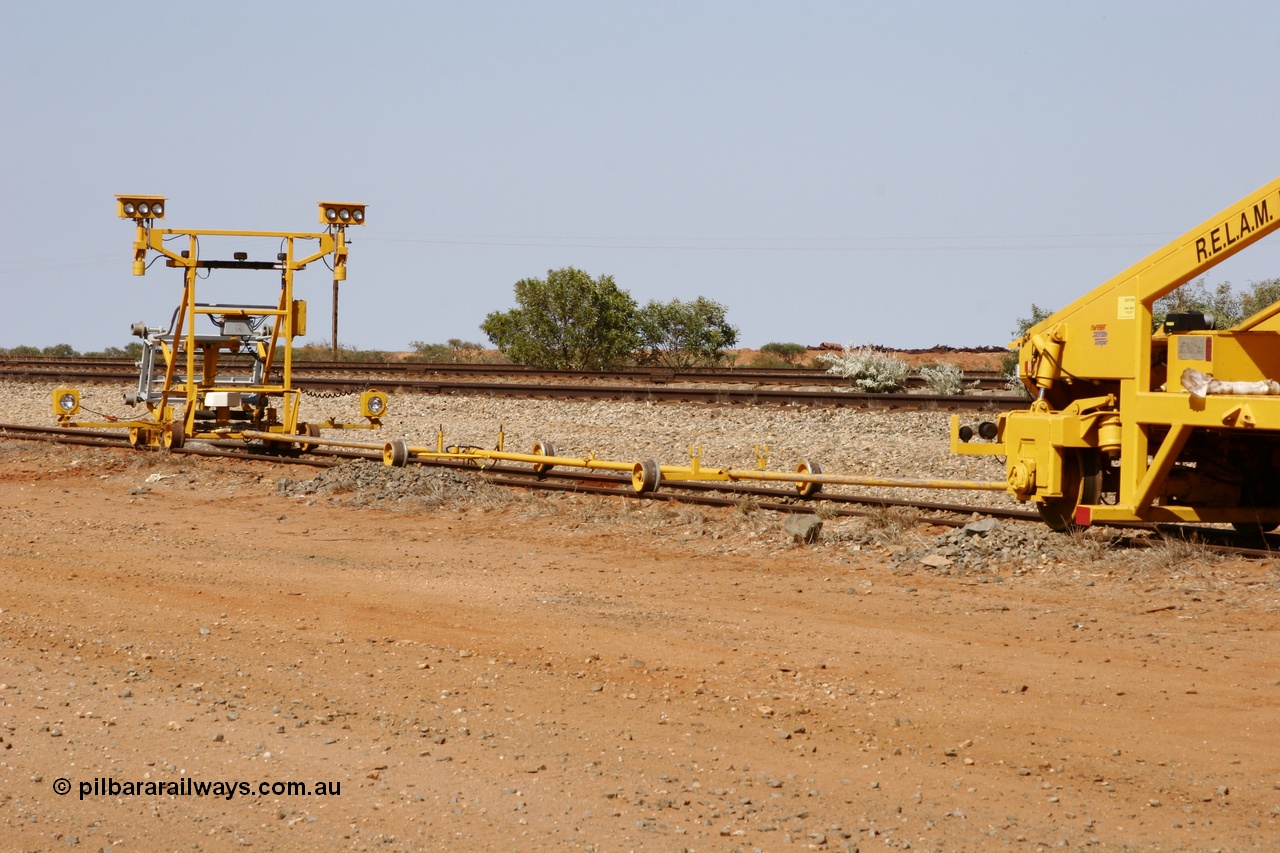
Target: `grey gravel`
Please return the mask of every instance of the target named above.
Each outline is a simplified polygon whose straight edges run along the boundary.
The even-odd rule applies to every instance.
[[[528,452],[538,440],[552,442],[560,456],[598,458],[631,462],[653,458],[664,464],[688,464],[691,450],[700,453],[702,466],[754,470],[758,451],[767,452],[770,470],[792,472],[800,460],[817,461],[825,472],[893,477],[1004,481],[1005,473],[998,457],[952,455],[949,449],[949,413],[835,408],[669,404],[626,401],[560,401],[505,399],[476,396],[393,394],[380,431],[325,431],[324,436],[380,444],[399,437],[413,445],[434,447],[442,426],[446,445],[496,446],[501,428],[506,450]],[[53,383],[0,382],[0,422],[42,425],[55,423],[49,411]],[[891,497],[945,499],[977,505],[1011,506],[1016,504],[1002,493],[825,486],[824,491],[857,493]],[[319,396],[303,394],[301,419],[358,422],[359,395]],[[121,396],[131,385],[107,383],[82,386],[82,408],[125,418],[145,417],[145,409],[124,407]],[[984,415],[965,415],[965,422],[981,420]]]

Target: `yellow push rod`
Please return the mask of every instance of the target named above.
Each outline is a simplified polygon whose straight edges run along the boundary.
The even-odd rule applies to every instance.
[[[596,459],[590,456],[584,457],[567,457],[478,449],[462,449],[452,452],[412,446],[408,450],[414,455],[427,458],[479,458],[528,463],[538,465],[584,468],[594,470],[607,470],[631,472],[635,467],[635,462],[619,462]]]
[[[693,468],[685,466],[659,465],[662,478],[674,481],[764,481],[876,487],[996,491],[1008,490],[1005,481],[980,481],[873,477],[848,475],[774,472],[751,469]],[[477,448],[443,450],[422,446],[406,446],[408,453],[420,459],[479,459],[528,463],[534,465],[616,471],[632,473],[638,463],[603,460],[592,457],[571,457],[489,450]],[[241,436],[273,441],[363,449],[384,452],[387,444],[251,431],[243,431]]]
[[[1008,487],[1005,481],[975,481],[936,479],[890,478],[829,474],[791,473],[751,470],[728,470],[702,469],[695,474],[689,468],[660,466],[662,476],[670,480],[697,479],[719,480],[746,480],[879,487],[993,491],[1006,491]],[[687,473],[692,476],[680,476]]]

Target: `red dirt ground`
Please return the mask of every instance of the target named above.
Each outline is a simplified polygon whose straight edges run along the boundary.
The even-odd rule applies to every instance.
[[[1280,833],[1279,575],[1271,562],[1134,566],[1127,574],[1066,565],[988,582],[889,569],[881,554],[838,545],[795,546],[782,535],[780,519],[743,527],[741,513],[580,497],[532,496],[427,512],[395,512],[277,496],[276,478],[309,476],[280,466],[0,446],[0,724],[0,850],[843,850],[1275,850]],[[259,782],[338,783],[337,795],[256,793]],[[231,783],[235,796],[183,794],[182,780]],[[93,795],[94,779],[137,784],[142,794]]]

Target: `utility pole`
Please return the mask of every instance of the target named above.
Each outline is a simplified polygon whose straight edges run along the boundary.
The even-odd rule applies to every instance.
[[[338,309],[339,287],[339,281],[336,274],[332,284],[333,289],[332,298],[332,330],[331,334],[332,352],[332,360],[337,362],[339,349],[338,342]]]

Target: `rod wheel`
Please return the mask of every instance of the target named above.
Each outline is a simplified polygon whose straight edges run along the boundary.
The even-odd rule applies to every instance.
[[[298,434],[306,436],[310,438],[319,438],[321,433],[320,425],[307,423],[298,425]],[[311,443],[300,443],[296,446],[301,453],[308,453],[316,449],[318,445]]]
[[[1078,506],[1098,504],[1101,494],[1102,474],[1100,454],[1096,449],[1065,449],[1063,455],[1063,496],[1059,498],[1049,498],[1036,506],[1042,519],[1053,531],[1068,532],[1079,529],[1075,521],[1075,513]]]
[[[384,447],[383,455],[384,465],[392,467],[405,467],[409,457],[409,452],[407,442],[402,439],[396,439],[387,443]]]
[[[539,440],[533,445],[532,452],[533,455],[554,457],[559,455],[553,443],[543,440]],[[554,465],[546,463],[534,463],[533,469],[539,476],[553,469]]]
[[[147,444],[146,438],[142,429],[138,427],[130,427],[128,431],[128,441],[131,447],[137,449]]]
[[[822,484],[815,482],[797,482],[795,486],[800,497],[810,498],[817,494],[821,491]],[[796,474],[810,474],[819,475],[823,473],[821,466],[818,462],[810,460],[803,460],[797,464]]]
[[[661,472],[659,464],[656,459],[650,459],[635,463],[632,474],[632,485],[635,492],[639,494],[643,494],[655,491],[659,488],[661,481]]]

